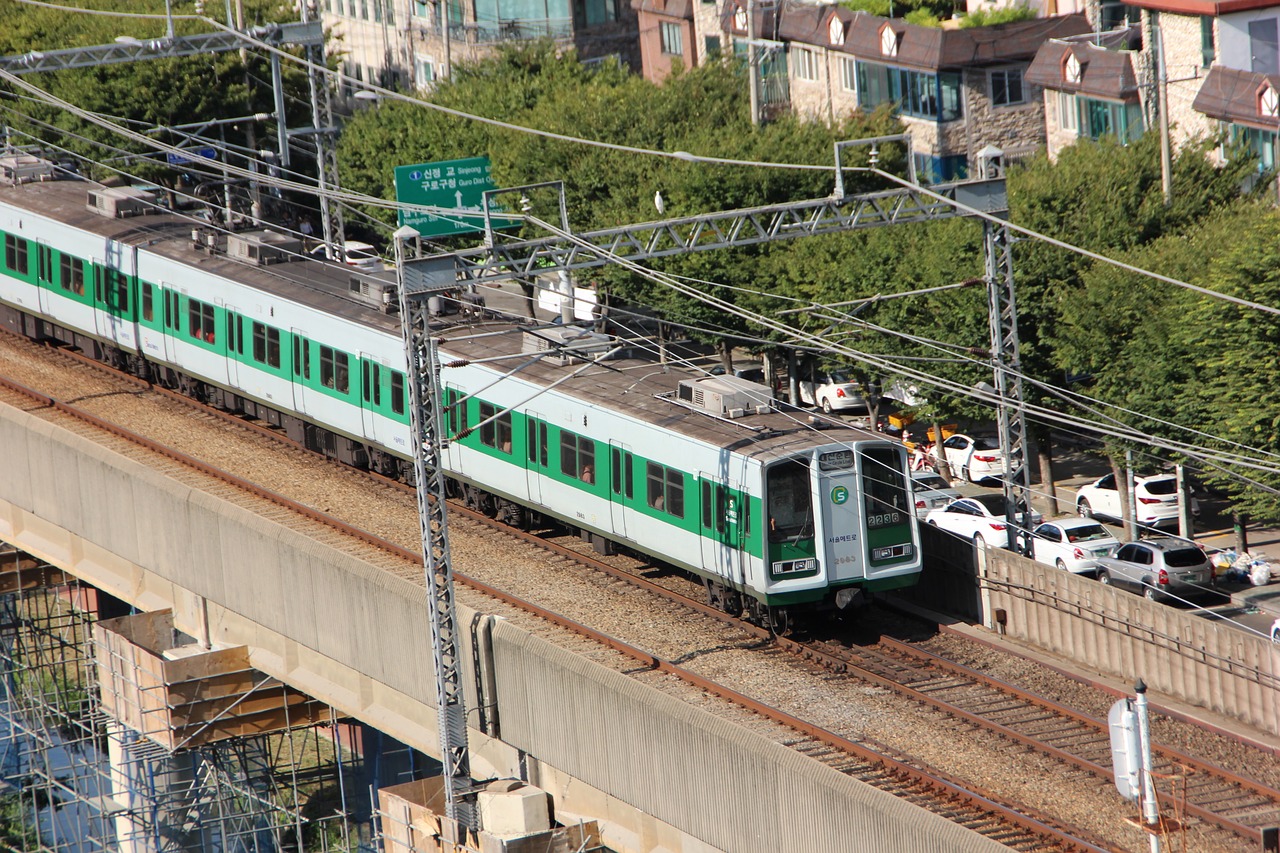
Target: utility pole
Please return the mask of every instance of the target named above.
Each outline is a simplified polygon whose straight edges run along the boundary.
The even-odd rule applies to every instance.
[[[756,42],[755,12],[756,0],[746,0],[746,17],[747,21],[749,82],[751,122],[753,126],[758,126],[760,122],[760,100],[759,59]]]
[[[1163,202],[1166,207],[1172,205],[1171,162],[1171,147],[1168,102],[1168,82],[1162,31],[1158,12],[1151,12],[1157,58],[1157,73],[1158,101],[1161,141],[1161,171]]]

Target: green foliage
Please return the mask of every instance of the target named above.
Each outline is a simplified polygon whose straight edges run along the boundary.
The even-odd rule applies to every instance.
[[[976,10],[965,15],[959,19],[959,27],[963,29],[968,28],[992,26],[1033,19],[1037,17],[1036,11],[1030,7],[1022,6],[1010,6],[988,10]]]
[[[907,13],[904,18],[907,23],[920,26],[933,27],[941,27],[941,20],[929,9],[920,8]]]
[[[951,17],[956,5],[950,0],[842,0],[837,4],[852,11],[862,11],[869,14],[887,18],[902,17],[909,23],[925,26],[939,26],[939,22]]]
[[[267,57],[251,54],[247,69],[236,51],[208,56],[123,63],[25,76],[29,82],[81,108],[106,115],[114,122],[145,126],[165,126],[274,111],[270,86],[254,82],[271,79]],[[20,54],[31,50],[109,44],[123,33],[143,40],[164,35],[164,5],[153,0],[125,0],[110,4],[111,12],[159,15],[158,19],[78,14],[58,9],[28,6],[0,0],[6,26],[0,29],[0,54]],[[21,91],[5,100],[4,121],[16,130],[15,140],[25,145],[33,138],[68,148],[92,161],[151,153],[146,146],[128,141],[64,109],[42,103]],[[295,70],[285,75],[293,126],[310,123],[305,76]],[[246,0],[245,19],[249,24],[296,19],[296,12],[268,0]],[[147,158],[131,162],[128,168],[146,178],[164,178],[172,171]],[[206,32],[212,28],[206,22],[175,20],[176,33]],[[228,138],[243,141],[250,126],[227,128]],[[190,3],[176,2],[175,15],[193,14]],[[211,13],[216,17],[219,6],[211,3]],[[179,137],[167,136],[164,141],[181,142]]]

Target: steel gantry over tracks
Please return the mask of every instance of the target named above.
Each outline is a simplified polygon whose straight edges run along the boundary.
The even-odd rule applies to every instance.
[[[475,815],[471,791],[453,606],[452,575],[443,506],[444,492],[440,453],[445,436],[442,428],[436,357],[430,333],[430,298],[461,284],[476,285],[524,279],[551,272],[580,270],[692,252],[752,245],[787,239],[970,216],[983,218],[995,392],[1006,462],[1005,490],[1010,548],[1027,547],[1030,537],[1016,537],[1016,508],[1030,505],[1009,232],[1001,217],[1007,210],[1005,179],[994,169],[987,178],[924,188],[875,169],[861,169],[900,184],[898,188],[870,193],[826,197],[578,233],[560,232],[538,239],[500,243],[452,253],[407,259],[408,242],[417,236],[411,228],[397,232],[396,242],[403,330],[409,360],[415,461],[435,660],[448,816],[473,827]]]

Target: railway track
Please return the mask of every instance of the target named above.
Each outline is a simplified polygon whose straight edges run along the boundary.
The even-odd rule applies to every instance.
[[[849,650],[826,644],[802,644],[778,638],[776,646],[829,669],[860,677],[993,733],[1017,748],[1033,748],[1110,784],[1109,748],[1103,723],[1033,696],[1010,686],[910,646],[883,640],[875,650]],[[994,830],[992,837],[1009,832],[1007,843],[1015,849],[1120,849],[1082,833],[1055,826],[1054,819],[966,786],[884,745],[865,739],[847,739],[771,709],[681,668],[601,635],[592,639],[635,657],[655,672],[667,672],[804,734],[806,741],[793,746],[816,756],[831,757],[843,771],[869,780],[884,778],[948,791],[947,796],[966,800],[972,812],[940,810],[964,825],[978,826],[993,819],[991,809],[1021,811],[1031,825]],[[1217,827],[1257,849],[1261,826],[1276,822],[1280,792],[1187,755],[1161,749],[1161,773],[1186,780],[1184,815]],[[691,610],[728,623],[762,641],[770,640],[768,633],[732,618],[690,597],[599,560],[581,550],[505,527],[476,513],[454,506],[450,517],[464,517],[540,547],[670,599]],[[527,603],[512,604],[572,631],[585,628]],[[510,598],[481,584],[475,587],[501,601]],[[397,547],[375,538],[370,542],[385,550]],[[262,432],[287,443],[276,431],[262,428]],[[400,485],[382,481],[383,489],[404,489]],[[1056,835],[1052,848],[1040,846]],[[345,530],[342,535],[362,535],[359,531]]]
[[[852,740],[772,707],[678,665],[655,656],[546,609],[469,578],[459,577],[458,582],[508,606],[514,607],[597,645],[603,645],[643,666],[641,671],[676,677],[687,684],[728,701],[748,712],[793,732],[782,739],[789,747],[854,777],[905,798],[1017,851],[1098,851],[1118,849],[1022,805],[1003,802],[870,739]],[[81,411],[75,407],[7,381],[0,381],[0,398],[20,395],[37,408],[47,409],[51,420],[73,420],[76,433],[106,432],[146,452],[161,455],[160,469],[180,468],[187,477],[193,472],[216,481],[210,489],[228,500],[268,502],[259,512],[296,527],[297,516],[307,519],[323,538],[350,544],[352,539],[368,547],[373,563],[401,562],[420,573],[421,561],[419,554],[351,527],[313,509],[301,505]],[[493,523],[488,519],[458,507],[450,509],[481,523]],[[555,546],[564,557],[583,561],[584,556],[571,549]],[[522,532],[506,529],[503,535],[526,536]],[[403,575],[404,566],[394,572]]]

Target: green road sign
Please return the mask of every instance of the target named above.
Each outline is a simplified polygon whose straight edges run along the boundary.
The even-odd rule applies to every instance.
[[[399,223],[415,228],[423,237],[437,237],[484,230],[484,220],[482,211],[483,193],[496,188],[491,177],[491,165],[487,156],[465,159],[395,167],[396,202],[449,209],[433,213],[421,211],[399,211]],[[494,216],[493,227],[513,227],[518,224],[515,220]],[[490,213],[499,213],[504,209],[491,200]]]

